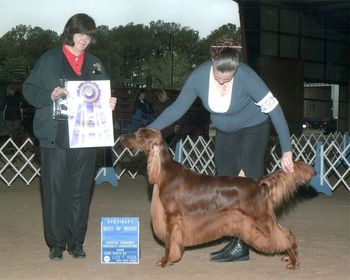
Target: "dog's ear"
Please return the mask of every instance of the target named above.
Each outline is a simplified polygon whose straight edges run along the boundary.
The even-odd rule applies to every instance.
[[[148,174],[148,179],[151,184],[154,184],[159,176],[160,175],[161,167],[160,152],[160,148],[158,144],[154,143],[151,146],[150,152],[148,158],[147,168]]]

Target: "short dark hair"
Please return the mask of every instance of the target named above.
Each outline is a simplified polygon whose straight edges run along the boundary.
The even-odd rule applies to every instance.
[[[143,94],[147,95],[146,90],[145,89],[141,89],[137,91],[136,97],[139,98],[141,94]]]
[[[215,42],[211,47],[210,52],[213,63],[216,69],[222,72],[225,71],[236,71],[238,67],[239,63],[240,52],[241,46],[237,43],[232,40],[227,38],[223,38]]]
[[[63,35],[63,42],[69,46],[73,46],[74,44],[73,39],[73,35],[78,33],[83,34],[89,35],[91,38],[91,44],[95,44],[95,36],[94,36],[96,28],[95,22],[91,17],[86,14],[82,13],[80,13],[72,16],[67,22],[64,28]]]

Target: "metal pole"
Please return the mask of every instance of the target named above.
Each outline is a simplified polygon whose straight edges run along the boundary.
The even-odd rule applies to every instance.
[[[171,36],[171,82],[170,84],[172,90],[173,88],[173,84],[174,68],[174,33],[172,33]]]

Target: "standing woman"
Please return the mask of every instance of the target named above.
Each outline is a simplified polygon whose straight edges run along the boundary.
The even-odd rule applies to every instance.
[[[203,106],[210,114],[211,120],[217,131],[215,141],[215,163],[218,176],[237,176],[242,169],[246,176],[256,179],[264,174],[264,164],[269,140],[271,120],[277,132],[282,149],[281,168],[288,172],[293,172],[292,148],[288,126],[281,108],[277,100],[262,80],[248,65],[239,62],[239,52],[241,47],[230,39],[221,39],[211,46],[211,60],[205,62],[194,70],[185,83],[175,102],[166,109],[162,113],[149,127],[161,130],[181,118],[190,107],[197,97],[201,99]],[[235,238],[221,250],[211,254],[211,260],[220,262],[244,260],[249,260],[249,251],[247,245],[241,240]]]
[[[4,124],[5,128],[7,128],[11,136],[12,136],[13,131],[21,127],[22,113],[21,107],[22,103],[22,99],[20,94],[16,91],[16,89],[14,85],[8,85],[7,89],[7,93],[5,98],[4,119]]]
[[[60,260],[63,256],[63,251],[67,249],[74,258],[84,258],[86,254],[83,248],[84,239],[86,234],[91,191],[95,172],[96,148],[70,149],[68,137],[68,120],[53,120],[53,102],[61,96],[68,94],[62,86],[60,79],[77,81],[94,80],[104,80],[108,78],[100,60],[87,51],[88,46],[95,42],[94,35],[96,27],[94,20],[88,15],[80,13],[71,17],[66,24],[63,33],[63,44],[43,54],[36,64],[23,86],[23,94],[26,100],[36,108],[33,131],[40,143],[42,192],[44,227],[45,238],[50,250],[49,257],[53,260]],[[112,97],[110,101],[111,110],[115,108],[116,98]]]
[[[153,113],[152,105],[146,100],[146,93],[144,90],[140,90],[137,94],[136,98],[133,104],[133,107],[131,121],[131,132],[135,132],[138,128],[144,127],[151,123],[154,120]]]

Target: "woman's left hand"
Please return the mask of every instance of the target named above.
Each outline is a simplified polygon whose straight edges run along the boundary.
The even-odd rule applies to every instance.
[[[110,100],[110,106],[111,110],[114,110],[117,103],[117,98],[115,97],[111,97]]]
[[[290,151],[286,152],[285,151],[282,155],[281,162],[281,168],[286,172],[293,172],[294,170],[294,166],[292,152]]]

